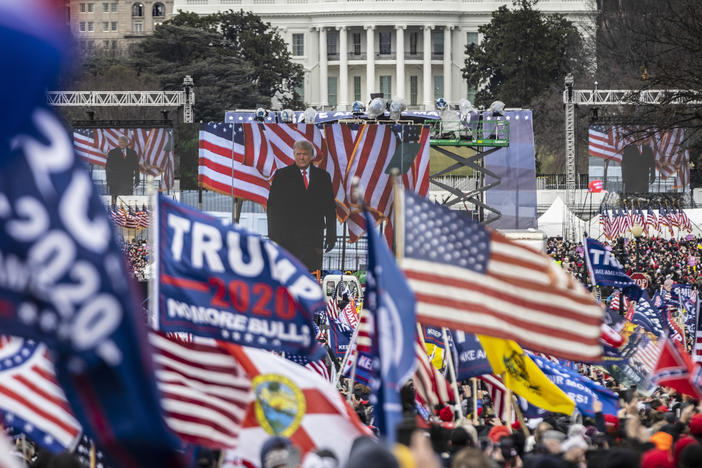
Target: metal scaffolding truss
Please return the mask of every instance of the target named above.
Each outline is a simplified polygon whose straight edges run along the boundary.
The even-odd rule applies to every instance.
[[[563,102],[567,103],[571,102],[576,105],[658,105],[662,104],[669,105],[698,105],[702,104],[702,94],[698,92],[689,90],[576,90],[572,89],[572,102],[568,98],[568,90],[566,89],[563,95]]]
[[[119,106],[182,106],[185,102],[185,91],[49,91],[47,94],[47,100],[50,105],[57,106],[108,106],[112,107]]]
[[[183,89],[179,91],[47,91],[47,101],[49,105],[58,106],[99,107],[183,107],[183,122],[188,123],[193,123],[193,112],[192,107],[195,101],[194,84],[190,76],[186,75],[183,81]]]

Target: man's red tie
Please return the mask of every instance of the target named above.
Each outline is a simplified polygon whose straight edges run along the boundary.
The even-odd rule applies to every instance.
[[[308,188],[309,183],[307,175],[307,170],[305,169],[303,169],[302,174],[303,174],[303,178],[306,190]]]

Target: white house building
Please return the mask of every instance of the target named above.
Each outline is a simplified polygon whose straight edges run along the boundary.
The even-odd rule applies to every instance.
[[[433,109],[435,100],[442,96],[450,103],[456,103],[463,98],[472,100],[475,90],[469,89],[461,73],[465,58],[465,45],[479,41],[478,27],[489,22],[492,11],[512,1],[480,0],[227,0],[175,0],[173,11],[183,10],[203,15],[231,9],[251,11],[278,28],[289,45],[293,60],[303,65],[305,72],[304,88],[299,91],[305,102],[319,109],[349,110],[355,100],[369,102],[370,93],[381,92],[385,98],[403,97],[410,109]],[[545,12],[563,14],[585,31],[594,21],[595,0],[541,0],[536,6]]]

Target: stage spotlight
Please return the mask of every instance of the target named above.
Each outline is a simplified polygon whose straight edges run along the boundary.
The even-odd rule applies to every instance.
[[[442,97],[437,99],[435,104],[438,110],[442,111],[446,109],[448,106],[448,104],[446,100]]]
[[[267,111],[263,108],[257,108],[255,114],[255,119],[258,121],[264,121],[267,114]]]
[[[505,104],[501,101],[498,100],[493,102],[488,109],[488,112],[492,114],[492,116],[504,116]]]
[[[401,113],[407,109],[406,103],[403,98],[399,97],[395,97],[391,102],[389,107],[390,113],[390,117],[389,115],[390,120],[399,120],[401,117]]]
[[[309,108],[306,108],[303,114],[305,123],[312,124],[316,123],[315,122],[316,117],[317,113],[316,110],[312,107],[307,107]]]
[[[358,116],[362,115],[365,111],[366,107],[364,103],[361,101],[355,101],[352,105],[352,112],[354,116]]]
[[[470,113],[475,110],[471,102],[467,99],[461,99],[459,102],[459,108],[461,115],[462,120],[470,121]]]
[[[369,119],[373,120],[380,116],[384,113],[386,107],[386,103],[385,99],[379,97],[375,97],[370,103],[368,107],[367,114]]]
[[[290,109],[285,109],[280,112],[280,119],[282,123],[292,123],[294,119],[294,112]]]

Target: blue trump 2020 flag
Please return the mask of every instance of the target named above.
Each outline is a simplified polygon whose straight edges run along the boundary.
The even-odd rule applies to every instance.
[[[641,297],[642,291],[640,287],[625,273],[622,266],[611,251],[606,249],[602,243],[594,239],[586,238],[585,243],[585,256],[590,276],[592,283],[601,286],[609,286],[622,289],[623,293],[628,297],[637,300]]]
[[[631,319],[632,322],[641,326],[645,330],[658,336],[662,336],[664,332],[664,326],[659,313],[654,307],[648,294],[648,292],[644,291],[641,297],[637,302],[634,313]]]
[[[152,303],[152,318],[156,321],[157,329],[167,332],[184,332],[255,347],[295,354],[314,354],[322,350],[315,340],[313,317],[315,311],[325,307],[322,289],[301,262],[275,243],[236,225],[224,225],[219,220],[200,211],[159,195],[156,213],[158,265],[156,289]]]
[[[347,351],[353,332],[351,328],[337,320],[329,318],[329,347],[336,357],[343,357]]]
[[[414,347],[416,331],[415,298],[386,244],[379,236],[375,229],[372,218],[366,210],[365,217],[368,228],[368,266],[366,295],[368,299],[368,308],[375,323],[372,350],[378,370],[377,374],[378,378],[372,379],[371,385],[375,402],[376,425],[384,437],[392,444],[395,440],[395,428],[402,418],[402,407],[400,397],[400,390],[415,370],[416,363]]]
[[[556,385],[575,402],[577,410],[582,414],[589,417],[594,417],[594,412],[592,406],[595,399],[599,400],[603,406],[602,412],[605,414],[617,414],[617,406],[618,396],[610,390],[567,367],[557,363],[548,360],[540,356],[528,353],[530,357],[551,381]]]
[[[462,380],[481,375],[493,373],[492,368],[487,358],[483,348],[475,334],[461,331],[450,331],[453,345],[454,362],[456,363],[456,380]]]
[[[181,445],[165,426],[155,381],[151,349],[146,337],[145,324],[116,235],[107,218],[105,208],[84,166],[78,161],[63,122],[46,105],[46,92],[58,76],[62,60],[68,59],[67,46],[58,36],[64,22],[58,17],[53,23],[48,5],[18,0],[0,1],[0,42],[13,46],[0,48],[1,63],[12,64],[12,72],[0,76],[0,221],[0,329],[5,333],[45,342],[55,366],[56,374],[74,414],[84,428],[109,454],[117,466],[184,466],[176,450]]]

